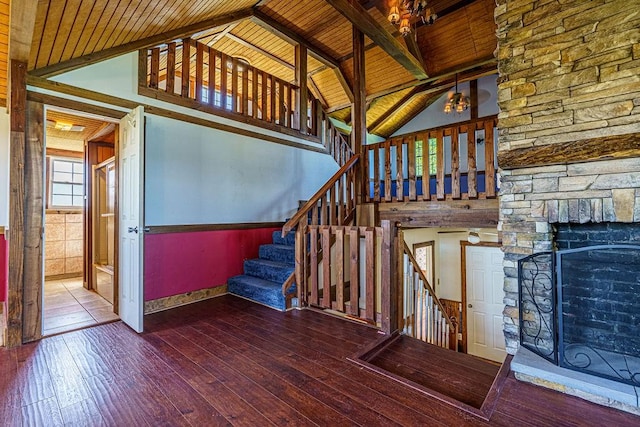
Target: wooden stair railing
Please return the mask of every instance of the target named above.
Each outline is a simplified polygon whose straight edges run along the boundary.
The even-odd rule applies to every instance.
[[[283,227],[282,232],[283,237],[296,228],[295,249],[295,268],[298,297],[301,304],[306,303],[305,274],[307,261],[310,255],[308,240],[308,226],[317,226],[328,225],[341,226],[350,224],[355,216],[356,205],[355,196],[355,187],[356,169],[359,159],[359,155],[353,155],[346,162],[298,211]]]
[[[436,295],[428,280],[420,268],[409,247],[404,241],[402,293],[403,307],[399,310],[400,322],[400,329],[405,334],[431,344],[457,351],[457,343],[458,329],[457,320],[448,318],[445,308]]]
[[[433,201],[453,199],[488,199],[496,197],[495,145],[494,140],[497,117],[487,117],[463,123],[455,124],[409,134],[379,143],[364,145],[363,150],[363,164],[368,164],[365,180],[365,201],[383,203],[417,201]],[[445,148],[450,145],[449,156],[445,158]],[[436,185],[432,188],[432,178]]]

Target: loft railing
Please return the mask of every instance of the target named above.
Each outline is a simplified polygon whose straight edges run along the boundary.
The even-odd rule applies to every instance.
[[[414,133],[363,147],[363,159],[367,165],[365,202],[376,202],[431,201],[438,200],[459,199],[496,198],[496,154],[495,131],[497,119],[492,117]]]
[[[221,116],[321,143],[336,160],[341,167],[352,155],[348,140],[333,125],[324,111],[320,102],[307,90],[306,97],[300,96],[301,88],[276,76],[251,66],[242,60],[218,51],[200,42],[187,38],[177,42],[172,42],[140,51],[139,93],[143,95]],[[300,105],[302,99],[308,99],[305,106]]]
[[[400,313],[400,329],[405,334],[431,344],[457,351],[457,341],[458,329],[457,320],[448,318],[445,308],[436,295],[428,280],[419,266],[407,244],[403,242],[403,275],[402,298],[403,304]]]
[[[140,85],[142,92],[170,102],[178,103],[241,120],[247,123],[263,125],[268,124],[277,125],[281,128],[295,130],[299,133],[316,136],[321,126],[317,121],[320,116],[318,109],[322,109],[318,101],[309,92],[307,105],[299,107],[300,87],[271,74],[251,66],[241,59],[230,56],[216,50],[205,44],[189,38],[174,42],[141,51],[145,60],[141,60]],[[307,118],[305,123],[300,123],[301,107],[312,114],[301,115]]]

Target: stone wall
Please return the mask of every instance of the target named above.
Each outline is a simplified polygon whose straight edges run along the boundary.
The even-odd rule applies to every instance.
[[[498,39],[499,78],[498,82],[499,120],[499,152],[528,147],[534,149],[538,146],[640,132],[640,0],[499,0],[495,11]],[[587,163],[561,164],[509,170],[501,169],[500,206],[500,226],[503,232],[503,249],[505,253],[505,334],[508,352],[513,354],[518,347],[517,260],[525,255],[550,250],[553,242],[552,223],[621,222],[640,222],[640,157]]]

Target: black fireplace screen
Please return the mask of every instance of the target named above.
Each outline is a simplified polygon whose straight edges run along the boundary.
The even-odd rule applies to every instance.
[[[525,347],[563,367],[618,381],[635,386],[640,386],[640,246],[626,245],[599,245],[532,255],[519,261],[520,343]]]

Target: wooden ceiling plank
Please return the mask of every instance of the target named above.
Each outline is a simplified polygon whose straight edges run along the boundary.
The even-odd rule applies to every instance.
[[[326,100],[311,76],[309,76],[308,80],[308,84],[310,89],[312,92],[315,98],[319,100],[324,109],[328,106],[328,105]]]
[[[120,55],[180,38],[211,28],[219,27],[251,17],[253,13],[252,9],[246,9],[213,18],[163,33],[148,37],[144,39],[133,41],[126,44],[112,47],[104,50],[68,60],[31,71],[32,75],[44,77],[48,77],[69,71],[94,63],[115,57]]]
[[[70,34],[74,26],[77,21],[77,17],[82,5],[82,0],[67,0],[65,7],[65,12],[59,26],[54,44],[53,44],[49,58],[48,63],[52,63],[59,62],[62,56],[69,39]]]
[[[396,39],[380,24],[358,3],[351,0],[325,0],[331,5],[361,31],[365,34],[388,54],[407,69],[417,80],[422,80],[428,77],[424,68],[416,58]]]
[[[15,0],[11,2],[10,38],[9,47],[9,59],[24,62],[28,62],[30,53],[37,10],[38,0],[25,0],[17,1]]]
[[[294,65],[287,62],[279,57],[274,55],[267,51],[231,33],[227,33],[226,37],[248,48],[252,49],[261,54],[283,66],[290,69],[295,69]]]
[[[400,110],[415,96],[423,90],[425,85],[421,85],[413,88],[410,92],[403,96],[400,100],[395,103],[389,108],[380,116],[369,125],[368,128],[371,133],[388,119],[399,110]]]
[[[99,22],[108,3],[108,0],[97,0],[92,9],[81,34],[72,52],[72,56],[81,56],[84,49],[98,26]],[[49,65],[50,64],[42,65],[39,60],[35,68],[41,68]],[[46,36],[46,31],[42,34]]]
[[[447,89],[439,92],[435,92],[422,106],[407,114],[406,111],[399,110],[398,113],[401,113],[400,120],[393,125],[389,130],[386,130],[384,134],[376,134],[379,136],[386,138],[398,131],[401,128],[412,120],[426,108],[427,108],[432,104],[439,99],[439,98]]]
[[[340,67],[336,68],[334,68],[335,75],[338,81],[343,89],[349,100],[351,104],[352,103],[354,102],[354,94],[349,84],[346,80],[344,76],[344,74]]]
[[[69,33],[64,43],[64,47],[61,56],[56,62],[61,62],[73,57],[77,45],[83,33],[93,9],[93,4],[96,1],[82,1],[71,26]]]
[[[103,50],[109,41],[115,39],[114,33],[116,32],[116,29],[121,28],[122,22],[125,16],[126,11],[131,7],[132,0],[121,0],[116,10],[115,9],[109,24],[104,29],[100,37],[90,51],[96,51]]]
[[[132,10],[130,7],[126,13],[122,16],[125,17],[126,21],[121,27],[123,30],[113,39],[113,43],[111,43],[110,47],[126,44],[126,41],[129,37],[132,32],[135,28],[135,23],[138,18],[137,16],[139,12],[140,6],[144,11],[143,1],[139,1]]]
[[[82,55],[95,51],[96,46],[103,36],[107,28],[119,21],[119,19],[113,19],[120,5],[125,0],[119,0],[116,2],[108,2],[98,22],[102,24],[95,27],[81,54]]]
[[[310,55],[324,64],[332,68],[336,68],[339,67],[339,63],[321,48],[312,44],[301,36],[286,27],[260,10],[255,10],[253,18],[255,23],[262,26],[266,26],[270,29],[280,34],[281,37],[293,45],[298,44],[302,44],[306,45]]]

